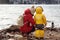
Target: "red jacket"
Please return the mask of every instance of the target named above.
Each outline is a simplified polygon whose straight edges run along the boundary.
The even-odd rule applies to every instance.
[[[26,9],[28,10],[25,10],[24,15],[24,23],[23,27],[20,28],[20,31],[24,33],[27,33],[31,31],[32,29],[34,24],[35,24],[32,14],[31,15],[30,9]],[[32,25],[33,26],[30,26],[30,22]]]

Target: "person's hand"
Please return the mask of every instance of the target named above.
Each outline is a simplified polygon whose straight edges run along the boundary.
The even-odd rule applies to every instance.
[[[46,30],[46,26],[45,25],[44,30]]]
[[[45,26],[44,29],[46,28]]]
[[[33,26],[36,28],[36,25]]]

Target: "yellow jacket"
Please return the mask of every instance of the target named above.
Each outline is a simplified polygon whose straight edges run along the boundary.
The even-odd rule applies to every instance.
[[[42,8],[38,7],[36,9],[36,13],[34,17],[34,19],[36,24],[42,24],[46,25],[46,18],[44,14],[42,14],[43,10],[42,12]]]

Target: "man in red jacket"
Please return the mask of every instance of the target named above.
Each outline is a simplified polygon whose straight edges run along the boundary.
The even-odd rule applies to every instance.
[[[34,21],[32,13],[31,15],[31,10],[30,9],[26,9],[23,16],[24,21],[23,19],[24,24],[23,27],[20,28],[20,31],[24,34],[26,34],[26,36],[29,35],[29,34],[32,30],[34,27],[35,22]],[[31,24],[31,25],[30,26],[30,24]]]

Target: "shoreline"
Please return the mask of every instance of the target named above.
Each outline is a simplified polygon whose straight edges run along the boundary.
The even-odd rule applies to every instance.
[[[44,37],[46,40],[60,40],[60,28],[59,29],[55,28],[51,31],[51,27],[45,28],[45,37]],[[18,32],[17,31],[12,33],[12,31],[11,32],[6,32],[6,34],[3,34],[3,35],[6,35],[7,34],[7,35],[9,34],[11,36],[12,35],[13,36],[15,33],[20,33],[16,35],[20,35],[21,37],[20,37],[21,40],[23,40],[23,39],[26,40],[26,38],[24,39],[24,38],[20,32]],[[2,33],[5,33],[6,30],[3,30]],[[32,39],[36,40],[34,37]],[[0,31],[0,34],[1,34],[1,31]],[[32,36],[32,35],[29,35]],[[11,33],[12,33],[12,34]],[[32,34],[33,34],[33,33]]]

